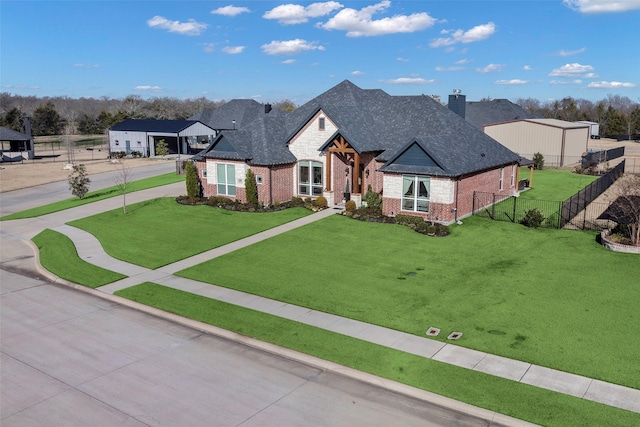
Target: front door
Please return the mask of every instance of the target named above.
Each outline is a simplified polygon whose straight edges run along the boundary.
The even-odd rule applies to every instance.
[[[130,155],[131,153],[131,144],[130,140],[126,140],[126,155]]]

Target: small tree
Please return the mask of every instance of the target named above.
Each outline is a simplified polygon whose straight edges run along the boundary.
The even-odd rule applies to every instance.
[[[532,160],[534,165],[534,169],[537,170],[542,170],[544,166],[544,157],[540,152],[536,152],[534,155]]]
[[[255,176],[251,169],[247,169],[245,180],[245,188],[246,192],[247,202],[252,205],[258,205],[259,201],[257,184]]]
[[[114,177],[114,181],[116,185],[121,192],[123,197],[123,213],[126,214],[127,213],[126,206],[126,195],[128,184],[131,178],[131,171],[126,162],[124,158],[118,160],[119,163],[117,165],[116,174]]]
[[[156,145],[155,152],[156,156],[160,156],[164,158],[165,156],[169,154],[169,149],[168,145],[164,139],[160,139]]]
[[[197,197],[198,198],[200,194],[200,185],[198,180],[198,176],[197,169],[194,162],[188,161],[186,164],[186,185],[187,195],[193,203]]]
[[[69,184],[69,188],[74,196],[76,196],[81,199],[84,197],[89,190],[89,183],[91,182],[87,175],[85,165],[83,164],[79,164],[77,165],[73,165],[73,169],[68,179]]]
[[[618,198],[613,203],[617,205],[618,213],[619,218],[615,220],[619,225],[626,228],[632,244],[640,247],[640,177],[632,175],[624,175],[616,184],[616,191]]]

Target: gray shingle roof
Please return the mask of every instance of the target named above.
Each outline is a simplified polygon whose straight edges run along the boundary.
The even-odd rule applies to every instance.
[[[251,163],[264,165],[291,163],[297,161],[285,146],[320,109],[338,126],[340,134],[359,152],[375,152],[379,161],[389,162],[382,168],[390,172],[402,172],[419,173],[447,176],[458,176],[516,162],[519,156],[514,153],[430,97],[426,96],[392,96],[381,90],[364,90],[346,80],[289,113],[275,116],[265,115],[247,125],[234,141],[228,141],[239,146],[239,151],[250,151],[246,158]],[[426,155],[423,164],[411,164],[393,163],[415,142]],[[217,140],[201,153],[202,157],[222,158],[223,152],[216,149]],[[331,142],[330,138],[321,150]],[[223,135],[234,131],[223,131]]]
[[[258,118],[266,115],[265,110],[265,105],[249,99],[235,99],[226,103],[215,109],[203,110],[188,119],[198,120],[212,128],[218,130],[230,130],[243,128]],[[280,110],[275,109],[268,113],[270,115],[278,115]],[[235,127],[233,122],[235,119]]]
[[[483,130],[484,125],[500,123],[523,119],[538,118],[542,116],[529,113],[518,105],[513,103],[507,99],[497,99],[489,101],[467,102],[465,118],[477,128]]]
[[[173,133],[177,133],[198,122],[197,120],[166,120],[144,119],[127,119],[109,128],[109,130],[118,131],[156,132]]]
[[[31,139],[29,135],[4,127],[0,127],[0,141],[27,141]]]

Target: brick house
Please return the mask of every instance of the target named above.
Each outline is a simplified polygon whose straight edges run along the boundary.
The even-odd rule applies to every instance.
[[[266,204],[288,201],[293,197],[312,198],[324,196],[330,205],[340,204],[348,198],[359,204],[368,190],[381,194],[384,214],[413,214],[430,220],[448,224],[472,213],[474,191],[511,195],[516,193],[519,156],[488,136],[455,113],[428,96],[392,96],[379,89],[362,89],[346,80],[289,113],[267,109],[254,120],[238,129],[221,131],[207,148],[194,157],[204,197],[223,196],[246,201],[244,179],[248,168],[256,175],[260,201]]]

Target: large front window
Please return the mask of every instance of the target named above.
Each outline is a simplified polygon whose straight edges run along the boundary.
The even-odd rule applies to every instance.
[[[298,165],[298,181],[299,187],[298,191],[300,195],[317,196],[321,196],[323,191],[323,186],[322,179],[323,175],[321,162],[309,161],[301,161]]]
[[[235,165],[231,164],[217,164],[217,193],[221,195],[236,196],[235,173]]]
[[[402,210],[406,211],[421,212],[429,212],[430,186],[430,178],[423,176],[410,176],[404,175],[403,177]]]

